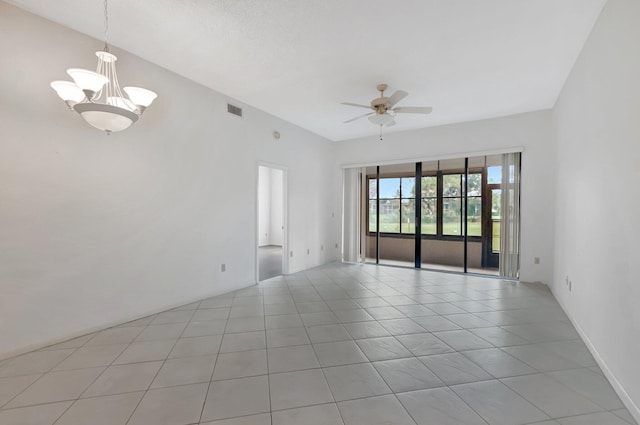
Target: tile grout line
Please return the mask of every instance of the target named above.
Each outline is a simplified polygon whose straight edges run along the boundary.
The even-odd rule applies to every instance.
[[[229,307],[229,311],[227,314],[225,324],[218,349],[216,355],[213,367],[211,371],[207,389],[199,417],[198,422],[199,424],[202,420],[202,418],[206,406],[208,397],[211,387],[213,384],[213,378],[220,354],[220,353],[226,332],[231,312],[231,309],[233,305],[233,299],[235,299],[235,291],[233,291],[234,296],[233,297],[231,307]]]
[[[102,367],[104,366],[96,366],[74,369],[68,369],[57,371],[53,370],[81,349],[100,333],[115,327],[111,327],[99,332],[95,332],[93,337],[88,339],[88,340],[78,347],[74,348],[73,352],[72,352],[51,368],[45,372],[31,384],[22,391],[17,394],[1,407],[1,408],[9,404],[20,395],[25,392],[48,374],[56,372],[62,372],[72,370],[78,370]],[[119,355],[127,349],[129,344],[126,346],[114,359],[109,365],[105,366],[103,371],[82,391],[78,397],[74,399],[62,400],[56,402],[40,403],[35,405],[41,405],[54,403],[71,401],[71,403],[68,407],[53,423],[57,422],[73,405],[76,401],[80,399],[85,390],[93,384]],[[26,406],[18,406],[17,408],[33,406],[33,405],[28,405]],[[23,377],[27,375],[19,375]],[[49,351],[56,351],[54,350],[46,350]],[[34,352],[41,352],[38,350]],[[76,338],[83,337],[81,336]]]
[[[103,371],[97,375],[95,379],[82,391],[78,397],[74,399],[66,400],[71,402],[69,406],[65,410],[53,423],[55,425],[75,404],[79,400],[89,387],[93,385],[99,378],[118,357],[129,347],[132,342],[130,342],[112,361],[109,365],[105,366]],[[88,343],[96,337],[101,333],[110,329],[114,329],[116,327],[112,327],[106,329],[102,331],[96,332],[94,336],[90,338],[83,344],[56,366],[48,372],[43,375],[43,377],[48,373],[54,372],[55,367],[59,366],[65,360],[77,352],[81,349],[86,347]],[[90,368],[72,369],[70,370],[77,370],[93,368],[94,367],[88,367]],[[139,331],[138,336],[143,330]]]
[[[335,399],[335,397],[326,377],[324,369],[320,363],[315,347],[310,338],[307,328],[303,321],[303,327],[311,345],[311,347],[318,362],[322,374],[326,384],[329,389],[330,394],[336,409],[337,410],[343,425],[345,424],[343,415],[339,408],[338,404]],[[317,294],[317,291],[314,286],[314,291],[315,289]],[[297,310],[297,305],[296,308]]]
[[[273,410],[271,396],[270,376],[269,361],[269,351],[267,335],[266,314],[266,310],[264,302],[264,288],[259,288],[262,295],[263,318],[263,322],[265,335],[265,353],[267,372],[267,390],[269,409],[269,423],[272,424],[273,420],[272,414]],[[256,286],[260,286],[260,282],[258,282]]]
[[[77,347],[71,352],[48,370],[44,372],[40,373],[40,376],[25,388],[11,398],[5,403],[0,406],[0,410],[8,410],[3,408],[10,404],[14,399],[18,397],[25,392],[32,386],[41,379],[49,373],[56,367],[76,352],[76,351],[83,346]],[[4,378],[14,378],[18,377],[39,374],[34,372],[33,374],[29,374],[10,376]],[[9,362],[3,364],[5,367]],[[21,356],[17,356],[12,359],[14,359]],[[24,354],[29,354],[28,352]]]
[[[184,332],[195,314],[196,309],[192,314],[189,320],[180,334],[169,351],[166,358],[165,358],[152,379],[150,381],[146,389],[140,398],[136,406],[131,412],[125,423],[125,425],[129,424],[135,413],[141,404],[143,400],[149,391],[149,389],[158,375],[160,371],[165,364],[179,340],[181,336]],[[145,331],[149,326],[152,326],[153,320],[145,327]],[[173,309],[167,311],[174,311]]]

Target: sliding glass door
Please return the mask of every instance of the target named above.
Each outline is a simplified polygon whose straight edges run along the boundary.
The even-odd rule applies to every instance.
[[[439,270],[498,275],[502,251],[507,247],[509,254],[509,264],[504,273],[505,277],[517,277],[519,234],[519,154],[504,168],[505,155],[482,156],[369,167],[364,170],[366,178],[362,179],[362,204],[366,223],[362,228],[366,261],[381,264]],[[504,193],[505,181],[509,188],[509,198],[505,200]],[[505,201],[509,202],[507,210],[513,212],[504,218]],[[508,235],[504,235],[505,221],[508,220]]]
[[[421,267],[429,269],[464,272],[464,247],[463,238],[464,232],[463,219],[464,215],[463,188],[465,159],[460,159],[424,162],[421,165],[421,256]]]
[[[367,260],[381,264],[413,267],[415,263],[414,256],[416,221],[415,163],[388,166],[372,167],[367,168],[367,209],[368,213],[367,234]]]

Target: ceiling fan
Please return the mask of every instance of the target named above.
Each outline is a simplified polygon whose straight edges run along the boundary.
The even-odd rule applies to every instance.
[[[376,125],[383,126],[392,126],[396,124],[395,119],[396,114],[401,113],[428,114],[432,112],[432,107],[395,107],[396,104],[406,97],[408,93],[399,89],[389,97],[384,97],[384,91],[388,88],[387,84],[380,84],[375,87],[380,93],[380,97],[373,99],[370,105],[365,105],[347,102],[340,103],[344,105],[369,109],[373,111],[353,118],[343,122],[349,123],[368,116],[369,121]]]

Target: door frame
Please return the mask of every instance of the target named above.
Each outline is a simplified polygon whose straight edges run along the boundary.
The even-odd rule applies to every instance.
[[[259,168],[264,167],[272,169],[277,169],[282,171],[282,183],[283,221],[282,268],[282,275],[288,274],[289,266],[288,245],[289,247],[289,234],[288,230],[289,226],[288,199],[288,167],[283,165],[264,161],[256,161],[255,169],[255,230],[254,234],[255,264],[255,280],[256,284],[260,282],[259,277],[259,200]]]
[[[499,267],[500,254],[493,251],[493,221],[492,214],[493,190],[501,190],[501,184],[491,183],[484,185],[485,191],[483,194],[483,230],[482,253],[483,251],[482,263],[483,267],[491,267],[495,268]]]

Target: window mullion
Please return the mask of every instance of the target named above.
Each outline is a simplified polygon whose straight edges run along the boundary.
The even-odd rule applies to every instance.
[[[421,242],[422,225],[421,221],[422,207],[422,163],[417,161],[414,176],[415,174],[414,191],[414,245],[414,268],[421,268]]]
[[[437,188],[436,194],[437,198],[436,207],[436,238],[442,238],[443,234],[443,174],[439,169],[437,172]]]
[[[398,198],[399,204],[398,203],[399,210],[399,234],[402,234],[402,178],[400,178],[399,185],[399,200]]]
[[[380,236],[380,168],[378,165],[376,168],[376,264],[379,264],[379,258]]]
[[[459,201],[460,205],[459,212],[460,217],[459,226],[459,233],[462,237],[464,235],[463,230],[463,220],[464,216],[463,211],[463,207],[464,197],[466,194],[464,190],[464,186],[463,183],[464,179],[464,175],[460,173],[460,194]]]

